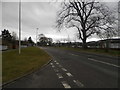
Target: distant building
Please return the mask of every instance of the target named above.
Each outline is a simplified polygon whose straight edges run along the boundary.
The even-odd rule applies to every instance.
[[[8,48],[8,46],[4,45],[2,45],[2,38],[0,36],[0,51],[3,50],[7,50]]]
[[[96,41],[88,42],[87,44],[89,49],[90,48],[106,48],[107,46],[107,41],[108,43],[108,47],[111,48],[120,48],[120,38],[115,38],[117,39],[108,39]]]

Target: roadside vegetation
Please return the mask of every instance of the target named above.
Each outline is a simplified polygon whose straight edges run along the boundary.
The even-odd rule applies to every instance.
[[[83,52],[91,53],[102,54],[116,56],[120,56],[120,50],[115,49],[117,50],[111,49],[110,48],[107,52],[106,49],[102,49],[98,48],[99,49],[95,48],[97,49],[89,48],[87,49],[79,48],[65,47],[57,47],[63,49],[76,51]]]
[[[44,51],[39,48],[35,47],[28,47],[26,48],[22,48],[21,50],[21,54],[18,53],[18,49],[15,50],[5,51],[2,53],[2,75],[3,83],[4,83],[16,78],[28,73],[29,73],[39,68],[48,62],[51,58],[51,56],[50,56]]]

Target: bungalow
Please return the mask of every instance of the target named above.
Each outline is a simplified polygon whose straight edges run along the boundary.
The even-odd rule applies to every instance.
[[[96,41],[89,42],[87,43],[89,48],[106,48],[108,43],[108,47],[111,48],[120,48],[120,38],[116,38],[114,39],[108,39]]]

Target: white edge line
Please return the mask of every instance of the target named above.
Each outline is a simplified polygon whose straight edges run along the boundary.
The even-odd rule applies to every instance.
[[[77,80],[73,80],[74,83],[78,85],[76,86],[83,87],[85,86],[80,82]]]
[[[71,86],[65,81],[63,81],[61,82],[65,89],[66,88],[71,88]]]
[[[53,63],[49,63],[52,65],[53,65]]]
[[[96,60],[91,58],[88,58],[88,59],[93,61],[98,62],[109,65],[116,67],[120,67],[120,66],[117,66],[117,65],[105,62]]]
[[[52,65],[53,68],[56,66]]]
[[[67,69],[63,68],[62,69],[63,71],[67,71]]]
[[[63,76],[59,73],[57,73],[58,78],[63,78]]]
[[[70,77],[74,76],[70,73],[65,73]]]
[[[79,55],[73,54],[70,55],[78,56]]]

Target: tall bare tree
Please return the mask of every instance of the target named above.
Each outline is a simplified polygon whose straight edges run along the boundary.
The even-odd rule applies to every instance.
[[[13,31],[12,34],[12,47],[13,49],[17,48],[17,43],[18,37],[16,33],[16,32]]]
[[[13,31],[12,34],[12,39],[14,40],[18,40],[18,36],[17,36],[16,32]]]
[[[105,4],[98,2],[94,0],[70,0],[66,2],[64,2],[61,4],[61,8],[58,12],[58,16],[56,22],[57,23],[56,27],[60,30],[65,27],[65,28],[69,28],[74,27],[78,30],[79,34],[79,39],[81,39],[83,43],[83,48],[87,48],[87,44],[86,42],[87,38],[93,35],[94,34],[96,34],[100,36],[104,33],[108,33],[108,30],[110,34],[114,35],[115,33],[115,28],[114,30],[113,26],[115,22],[115,18],[112,12]]]

